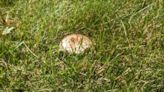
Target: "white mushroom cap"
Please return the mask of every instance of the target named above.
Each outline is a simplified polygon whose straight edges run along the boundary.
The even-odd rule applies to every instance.
[[[83,35],[79,34],[73,34],[69,35],[63,38],[62,41],[61,40],[59,47],[61,52],[62,51],[67,52],[71,54],[76,53],[74,54],[79,54],[84,52],[84,51],[92,46],[92,41],[87,37]]]

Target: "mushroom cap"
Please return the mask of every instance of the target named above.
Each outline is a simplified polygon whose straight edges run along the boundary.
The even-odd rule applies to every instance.
[[[65,52],[67,52],[71,54],[76,53],[74,54],[79,54],[84,52],[84,51],[92,46],[92,41],[86,36],[79,34],[72,34],[68,35],[62,39],[62,40],[59,45],[59,50]]]

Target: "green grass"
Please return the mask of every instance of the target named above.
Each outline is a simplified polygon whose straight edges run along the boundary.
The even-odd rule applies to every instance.
[[[164,0],[0,0],[0,15],[1,19],[0,26],[0,91],[5,92],[17,92],[21,91],[32,92],[64,92],[62,91],[68,92],[72,91],[77,92],[160,92],[164,91]],[[61,39],[66,35],[72,33],[80,33],[90,37],[95,44],[94,49],[81,55],[70,55],[58,52],[58,45]],[[10,34],[2,35],[3,30],[7,27],[15,27]],[[13,23],[3,23],[7,15],[9,19],[15,22]]]

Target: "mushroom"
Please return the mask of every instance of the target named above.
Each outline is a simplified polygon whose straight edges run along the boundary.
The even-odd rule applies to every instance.
[[[76,54],[84,53],[84,51],[92,46],[92,41],[86,36],[79,34],[71,34],[69,35],[68,35],[62,39],[62,40],[59,45],[59,50],[65,52],[67,52],[71,54],[75,53]]]

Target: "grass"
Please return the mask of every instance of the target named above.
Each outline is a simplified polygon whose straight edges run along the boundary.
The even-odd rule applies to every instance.
[[[33,92],[39,91],[44,92],[68,92],[72,91],[79,92],[130,92],[160,92],[164,91],[164,17],[164,0],[94,0],[22,0],[0,0],[0,14],[1,18],[0,27],[0,91],[5,92],[11,92],[9,91],[18,92],[20,91]],[[58,45],[61,39],[66,35],[72,33],[80,33],[90,37],[95,44],[94,48],[82,55],[70,55],[58,52]],[[11,33],[2,36],[2,33],[6,27],[14,27],[15,29],[11,31]]]

